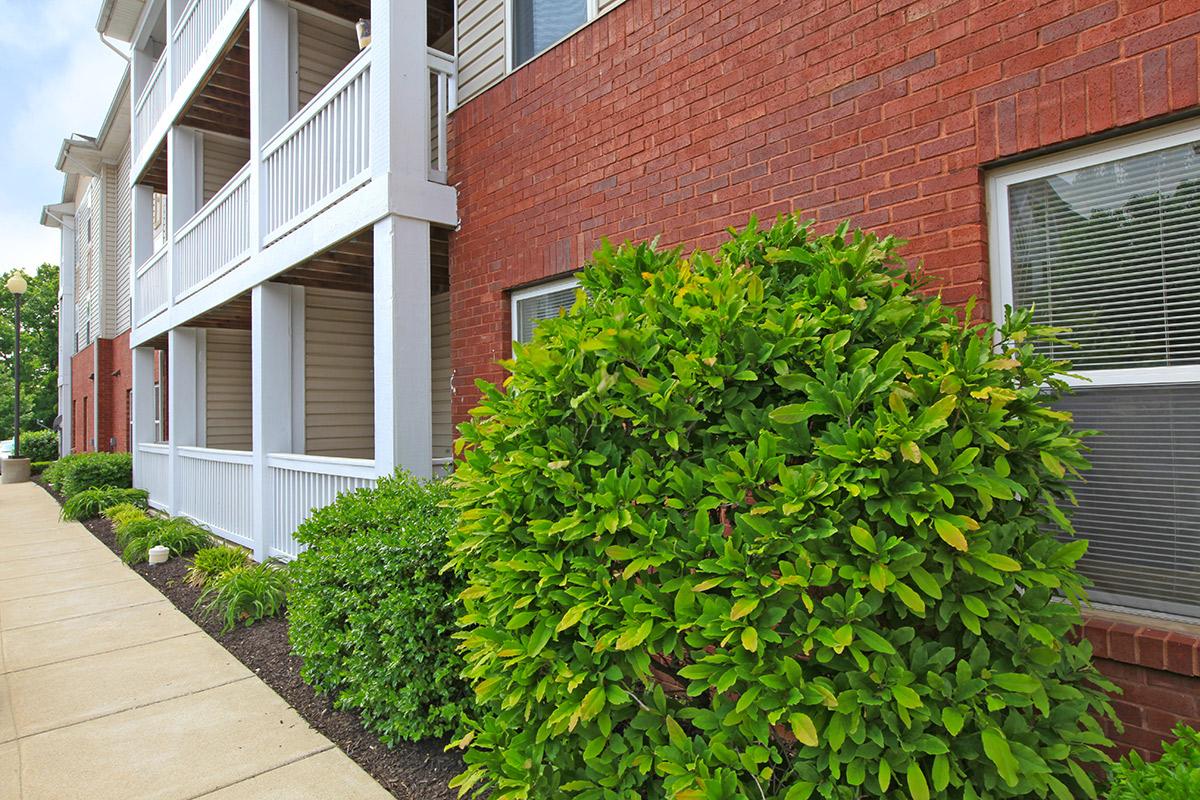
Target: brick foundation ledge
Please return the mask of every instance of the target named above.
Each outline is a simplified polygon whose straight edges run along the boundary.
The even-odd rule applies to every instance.
[[[1125,726],[1123,732],[1117,733],[1108,726],[1108,734],[1118,746],[1117,754],[1136,749],[1147,759],[1157,758],[1161,751],[1161,740],[1170,737],[1171,729],[1180,721],[1200,730],[1200,625],[1150,618],[1110,611],[1090,610],[1085,613],[1081,634],[1093,644],[1095,663],[1100,671],[1122,689],[1123,693],[1114,697],[1113,706]]]

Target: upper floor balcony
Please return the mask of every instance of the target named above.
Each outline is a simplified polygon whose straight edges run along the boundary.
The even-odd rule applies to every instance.
[[[149,69],[148,79],[134,106],[134,151],[143,155],[135,168],[135,246],[139,219],[145,227],[150,193],[162,196],[161,236],[141,236],[144,246],[135,248],[134,303],[135,341],[147,338],[246,289],[337,240],[333,238],[409,203],[411,215],[448,225],[456,222],[452,191],[446,183],[448,115],[454,107],[455,57],[439,48],[449,39],[434,24],[434,7],[430,8],[430,31],[417,60],[377,27],[372,42],[361,42],[353,21],[278,0],[191,0],[173,27],[169,47]],[[282,7],[286,16],[273,20],[256,4]],[[261,29],[273,23],[282,41],[266,40]],[[143,193],[143,213],[139,216],[138,190]],[[197,79],[179,78],[185,70]],[[391,30],[401,24],[392,16]]]

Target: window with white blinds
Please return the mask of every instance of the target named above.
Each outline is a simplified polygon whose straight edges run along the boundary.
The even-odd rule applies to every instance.
[[[513,339],[524,344],[532,340],[534,331],[541,320],[556,317],[570,309],[575,303],[578,280],[574,278],[568,279],[513,292],[512,301]]]
[[[1136,609],[1200,617],[1200,125],[1191,122],[1001,170],[989,177],[995,314],[1000,319],[1005,305],[1033,308],[1037,322],[1072,329],[1064,338],[1079,346],[1047,345],[1047,353],[1071,360],[1081,379],[1075,394],[1060,405],[1074,414],[1078,428],[1099,431],[1089,442],[1092,468],[1076,488],[1079,504],[1074,516],[1077,533],[1091,541],[1080,568],[1094,581],[1094,599]]]
[[[594,5],[587,0],[511,0],[512,13],[511,18],[511,59],[513,68],[520,66],[553,46],[586,23],[595,14]]]

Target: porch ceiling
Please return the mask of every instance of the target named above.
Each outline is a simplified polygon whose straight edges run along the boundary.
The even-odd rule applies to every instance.
[[[250,330],[252,313],[251,306],[251,294],[246,292],[194,318],[186,323],[188,327],[225,329],[230,330]]]
[[[373,289],[373,259],[374,245],[372,228],[354,236],[305,261],[273,279],[276,282],[318,288],[338,289],[362,293],[371,293]]]
[[[360,19],[367,19],[371,18],[370,0],[302,0],[299,4],[330,15],[352,22],[356,22]]]
[[[191,99],[180,114],[178,123],[204,130],[244,138],[250,137],[250,42],[248,17],[246,17]]]
[[[164,139],[138,179],[136,183],[152,187],[158,194],[168,194],[168,152],[167,143]]]

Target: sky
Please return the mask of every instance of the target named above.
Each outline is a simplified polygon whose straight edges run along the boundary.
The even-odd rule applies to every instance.
[[[114,95],[127,63],[101,42],[95,28],[101,0],[0,0],[0,274],[16,266],[31,272],[42,263],[59,263],[59,231],[39,225],[41,207],[62,200],[63,175],[54,168],[62,140],[76,133],[95,136]],[[127,50],[125,43],[114,42],[123,51]]]

